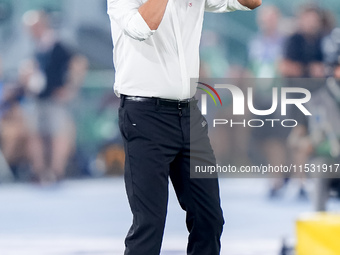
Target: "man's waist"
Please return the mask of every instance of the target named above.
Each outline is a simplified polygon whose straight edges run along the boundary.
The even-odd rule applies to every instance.
[[[171,108],[178,109],[188,108],[192,106],[197,105],[198,99],[197,101],[194,97],[182,100],[164,99],[165,98],[152,97],[132,96],[120,94],[122,95],[120,95],[122,102],[129,102],[144,103],[157,105]]]

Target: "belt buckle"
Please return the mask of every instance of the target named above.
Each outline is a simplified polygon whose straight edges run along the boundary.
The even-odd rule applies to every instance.
[[[184,105],[185,105],[189,106],[190,102],[190,100],[186,100],[180,101],[179,99],[178,104],[178,109],[181,110],[183,106]]]
[[[182,109],[181,105],[181,101],[179,99],[178,104],[178,109],[181,110]]]

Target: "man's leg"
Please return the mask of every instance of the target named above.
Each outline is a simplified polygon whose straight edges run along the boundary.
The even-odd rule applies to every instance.
[[[190,178],[190,164],[202,166],[207,165],[215,165],[215,159],[207,133],[207,127],[201,123],[205,121],[198,110],[196,111],[192,110],[192,117],[190,122],[187,111],[183,113],[182,125],[185,143],[183,150],[172,163],[170,169],[170,176],[179,201],[181,206],[187,213],[186,218],[187,228],[189,232],[189,241],[187,251],[187,255],[216,255],[220,253],[220,238],[224,222],[223,215],[220,205],[218,178],[204,179],[196,179]],[[191,127],[189,132],[189,125]]]
[[[220,205],[219,197],[218,180],[216,179],[190,179],[189,172],[183,171],[186,167],[179,161],[183,161],[178,157],[171,168],[170,175],[179,201],[182,209],[186,211],[186,222],[189,233],[189,240],[187,250],[187,255],[216,255],[220,253],[220,238],[224,221]]]
[[[133,217],[133,222],[125,241],[126,246],[125,255],[159,255],[162,241],[167,210],[168,194],[168,186],[169,166],[176,153],[173,137],[177,137],[181,136],[180,129],[170,125],[177,122],[167,116],[154,109],[156,105],[145,105],[142,103],[131,103],[125,102],[119,113],[120,128],[123,136],[126,154],[125,171],[125,179],[126,189]]]

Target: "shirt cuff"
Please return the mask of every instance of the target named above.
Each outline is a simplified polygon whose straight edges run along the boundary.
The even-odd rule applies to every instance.
[[[247,7],[242,5],[238,0],[229,0],[228,3],[228,10],[231,11],[241,10],[242,11],[251,11],[251,9]]]
[[[125,31],[127,34],[128,35],[134,39],[142,41],[149,38],[151,36],[152,36],[155,31],[156,30],[151,30],[139,12],[137,11],[132,17],[129,22],[126,31]]]

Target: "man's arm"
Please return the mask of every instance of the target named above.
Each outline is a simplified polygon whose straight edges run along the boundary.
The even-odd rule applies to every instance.
[[[262,0],[206,0],[205,9],[205,11],[212,12],[216,12],[220,13],[221,12],[230,12],[238,10],[248,11],[254,9],[262,4]]]
[[[168,1],[169,0],[149,0],[143,4],[138,10],[141,15],[151,30],[156,30],[161,22],[165,12]]]
[[[139,0],[107,0],[108,6],[108,13],[110,17],[111,21],[113,21],[129,36],[134,39],[142,41],[150,37],[158,27],[164,15],[168,1],[169,0],[149,0],[142,5]]]
[[[248,7],[250,9],[254,9],[258,7],[262,4],[262,0],[238,0],[238,2],[244,6]]]

